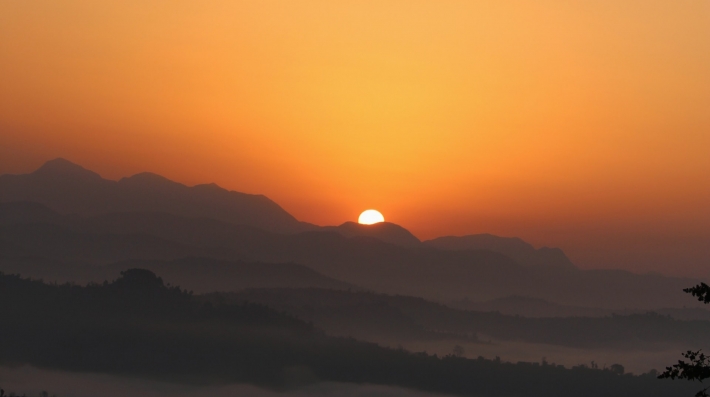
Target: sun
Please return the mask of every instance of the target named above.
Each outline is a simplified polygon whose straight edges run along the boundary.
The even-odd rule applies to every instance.
[[[377,223],[384,222],[384,218],[382,214],[378,211],[373,209],[369,209],[361,213],[358,219],[359,224],[369,225]]]

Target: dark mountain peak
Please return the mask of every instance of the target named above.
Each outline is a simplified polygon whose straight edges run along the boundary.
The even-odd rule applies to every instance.
[[[386,242],[402,246],[418,246],[421,242],[413,234],[404,228],[396,224],[388,222],[382,222],[370,225],[365,225],[348,221],[336,227],[327,227],[326,230],[333,230],[346,237],[354,237],[363,236],[376,238]]]
[[[123,178],[119,180],[119,184],[126,186],[146,188],[147,187],[186,187],[186,186],[157,174],[149,172],[142,172],[129,177]]]
[[[53,160],[48,161],[31,174],[33,175],[46,177],[59,178],[86,179],[91,179],[98,180],[102,179],[100,175],[81,166],[62,158],[58,158]]]
[[[5,175],[0,178],[0,202],[6,203],[22,201],[39,203],[55,211],[62,213],[74,213],[89,212],[103,206],[94,204],[107,193],[116,182],[104,179],[98,174],[62,158],[58,158],[47,162],[35,171],[29,174]]]
[[[292,233],[319,229],[315,226],[300,222],[277,204],[265,196],[229,191],[214,184],[201,185],[190,187],[153,173],[144,172],[116,181],[104,179],[99,175],[64,159],[56,159],[48,162],[32,174],[4,175],[0,178],[0,203],[23,201],[37,202],[61,214],[93,215],[120,212],[163,212],[191,218],[209,218],[239,225],[246,225],[277,232]]]

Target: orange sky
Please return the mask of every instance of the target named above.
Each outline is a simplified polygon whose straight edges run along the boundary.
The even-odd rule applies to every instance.
[[[0,173],[30,172],[48,159],[62,156],[113,179],[148,170],[187,184],[214,182],[232,190],[267,194],[299,219],[320,224],[336,224],[355,219],[362,209],[378,208],[389,221],[403,225],[421,238],[481,232],[520,236],[536,245],[560,246],[582,267],[616,267],[676,274],[710,274],[710,4],[707,0],[669,1],[413,1],[114,1],[5,1],[0,2]]]

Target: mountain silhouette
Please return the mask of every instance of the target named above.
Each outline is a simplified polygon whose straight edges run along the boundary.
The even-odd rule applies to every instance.
[[[575,306],[610,308],[653,308],[687,304],[681,289],[697,280],[635,274],[618,270],[578,270],[559,249],[537,249],[521,240],[487,235],[439,238],[421,243],[404,228],[390,223],[367,226],[349,222],[336,227],[320,227],[300,222],[267,197],[227,191],[212,183],[188,187],[155,174],[143,173],[116,181],[107,180],[95,173],[65,160],[57,159],[47,163],[31,174],[0,176],[0,265],[19,263],[50,263],[94,266],[126,261],[175,261],[184,258],[202,258],[230,262],[294,263],[305,266],[330,279],[379,292],[419,296],[442,302],[466,299],[481,301],[517,295]],[[226,288],[215,279],[204,284],[206,289]]]
[[[290,233],[315,229],[314,225],[299,221],[274,202],[263,195],[255,195],[226,190],[214,184],[199,185],[190,187],[151,173],[142,173],[116,181],[104,179],[96,173],[63,159],[56,159],[47,162],[34,172],[29,174],[0,176],[0,202],[30,201],[42,204],[58,212],[88,215],[115,212],[156,211],[194,218],[210,218],[236,224],[248,225],[275,232]]]
[[[33,173],[36,177],[44,179],[60,178],[73,181],[99,181],[102,179],[99,174],[96,173],[62,158],[58,158],[53,160],[48,161]]]
[[[100,265],[133,260],[172,261],[187,257],[211,258],[216,260],[273,263],[294,263],[303,265],[329,278],[374,291],[423,297],[441,302],[450,302],[465,299],[480,301],[518,295],[574,306],[648,309],[662,307],[681,307],[688,303],[682,289],[698,280],[648,275],[639,275],[619,270],[582,270],[571,268],[525,266],[503,254],[489,250],[441,250],[421,244],[411,248],[371,238],[356,237],[348,238],[334,231],[313,231],[291,234],[274,233],[253,227],[222,222],[206,218],[187,218],[165,213],[114,213],[86,217],[48,214],[48,209],[25,203],[0,203],[0,234],[0,267],[21,262],[25,264],[55,262],[60,270],[62,263]],[[24,209],[27,221],[20,219],[19,207]],[[210,286],[216,290],[225,287],[216,282]],[[31,213],[30,208],[37,208],[37,214]],[[33,277],[45,277],[36,273]],[[52,265],[43,265],[46,270]]]
[[[416,238],[413,234],[404,228],[393,223],[385,222],[376,223],[371,225],[365,225],[352,222],[347,222],[335,227],[324,227],[320,230],[329,231],[334,231],[346,237],[369,237],[378,239],[385,242],[407,247],[413,247],[421,244],[420,240]]]
[[[489,234],[478,234],[474,235],[468,235],[459,237],[455,236],[447,236],[425,241],[423,243],[428,246],[440,249],[449,250],[489,250],[503,254],[517,261],[521,264],[527,266],[562,268],[575,268],[574,264],[567,257],[563,251],[558,248],[553,248],[543,247],[539,249],[535,249],[532,245],[519,238],[515,238],[501,237]]]

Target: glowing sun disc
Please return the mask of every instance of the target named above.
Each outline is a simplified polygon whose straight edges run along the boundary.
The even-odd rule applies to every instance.
[[[382,214],[376,210],[370,209],[361,213],[358,219],[358,223],[361,224],[369,225],[377,223],[384,222],[384,218]]]

